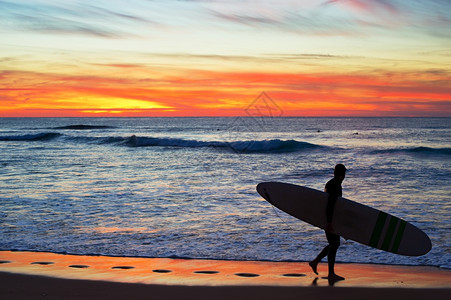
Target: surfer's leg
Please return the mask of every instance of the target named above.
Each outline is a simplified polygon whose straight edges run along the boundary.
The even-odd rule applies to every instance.
[[[326,232],[327,240],[328,238],[330,248],[328,254],[328,259],[329,277],[328,275],[329,281],[333,281],[344,280],[344,278],[340,276],[335,274],[334,268],[336,256],[337,251],[340,245],[340,237],[337,235],[330,233]]]
[[[335,274],[334,270],[334,266],[336,257],[336,253],[338,249],[338,246],[336,245],[331,245],[328,254],[328,260],[329,274]]]
[[[312,269],[314,273],[318,275],[317,268],[318,263],[325,257],[328,255],[330,247],[328,244],[318,255],[314,260],[309,263],[309,264]]]

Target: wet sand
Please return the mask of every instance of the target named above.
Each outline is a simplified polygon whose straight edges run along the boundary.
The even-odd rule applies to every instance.
[[[339,299],[379,299],[383,296],[387,299],[451,299],[451,271],[433,267],[417,266],[396,266],[361,264],[336,264],[336,272],[347,279],[331,284],[327,279],[327,264],[319,264],[319,277],[313,273],[306,262],[225,261],[158,258],[142,258],[68,255],[49,253],[0,251],[0,299],[132,299],[136,298],[149,299],[322,299],[330,298]]]

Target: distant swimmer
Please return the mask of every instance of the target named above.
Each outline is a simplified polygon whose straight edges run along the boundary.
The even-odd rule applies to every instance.
[[[315,274],[318,274],[317,269],[317,265],[324,257],[328,256],[328,281],[333,284],[334,282],[346,279],[336,274],[335,273],[334,269],[336,254],[340,244],[340,236],[333,233],[332,220],[335,205],[337,198],[342,196],[342,183],[345,178],[347,168],[342,164],[336,164],[334,171],[334,178],[328,181],[325,187],[325,192],[329,194],[326,212],[327,222],[325,233],[329,244],[320,252],[316,258],[309,263],[310,266]]]

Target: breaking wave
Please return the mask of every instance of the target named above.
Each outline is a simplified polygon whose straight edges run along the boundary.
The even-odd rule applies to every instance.
[[[31,142],[42,141],[51,141],[58,138],[58,141],[71,143],[102,144],[109,144],[118,146],[137,147],[158,147],[181,148],[214,148],[227,150],[239,153],[287,153],[311,150],[319,150],[328,148],[329,147],[291,139],[287,140],[276,139],[264,140],[221,141],[205,141],[193,139],[188,139],[165,137],[145,137],[132,135],[128,137],[114,136],[98,136],[82,135],[82,136],[66,134],[55,132],[42,132],[40,133],[34,133],[11,135],[0,136],[0,141],[6,142],[11,141]],[[368,153],[375,154],[391,154],[430,155],[451,155],[451,148],[436,148],[421,146],[408,148],[404,147],[386,149],[374,150]],[[89,128],[76,125],[77,127],[68,126],[64,128]]]
[[[229,142],[225,141],[210,141],[194,140],[164,137],[139,137],[134,135],[130,137],[110,136],[75,136],[52,132],[46,132],[42,133],[19,135],[0,136],[0,141],[21,141],[25,142],[38,141],[49,141],[59,137],[59,141],[71,143],[100,144],[109,144],[118,146],[137,147],[160,147],[183,148],[214,148],[227,150],[239,153],[286,153],[318,149],[327,147],[300,141],[275,139],[269,140],[253,140],[233,141]]]
[[[435,148],[420,146],[422,147],[401,148],[396,148],[380,150],[373,151],[374,154],[379,154],[379,153],[383,154],[385,153],[389,154],[391,153],[395,154],[399,153],[414,154],[435,155],[451,155],[451,148]]]
[[[283,153],[294,152],[311,149],[322,148],[323,146],[316,145],[311,143],[292,140],[282,140],[278,139],[266,140],[257,141],[259,140],[235,141],[231,142],[209,141],[187,140],[183,139],[167,138],[139,137],[133,136],[126,141],[126,145],[133,147],[150,147],[154,146],[167,147],[194,148],[202,148],[206,147],[230,149],[235,152],[244,153]]]
[[[67,126],[55,127],[51,129],[68,130],[84,130],[101,129],[107,129],[114,128],[116,127],[109,126],[91,125],[69,125]]]
[[[0,141],[46,141],[54,139],[62,135],[58,133],[48,132],[47,133],[29,134],[22,135],[6,136],[0,136]]]

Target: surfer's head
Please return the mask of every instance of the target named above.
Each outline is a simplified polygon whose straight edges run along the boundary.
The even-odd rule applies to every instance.
[[[345,177],[346,171],[347,170],[345,166],[342,164],[338,164],[335,166],[334,173],[334,177],[341,178],[342,181]]]

